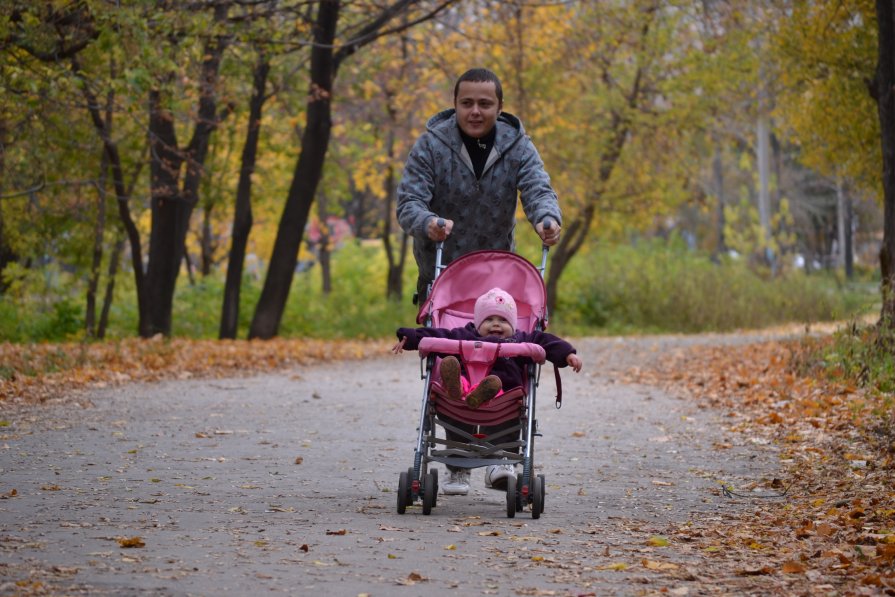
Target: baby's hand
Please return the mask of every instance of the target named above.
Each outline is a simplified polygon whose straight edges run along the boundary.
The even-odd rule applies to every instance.
[[[567,363],[576,373],[580,371],[583,365],[582,361],[578,355],[574,353],[572,353],[567,356]]]
[[[391,351],[395,354],[400,354],[403,352],[403,348],[407,338],[405,336],[392,347]]]

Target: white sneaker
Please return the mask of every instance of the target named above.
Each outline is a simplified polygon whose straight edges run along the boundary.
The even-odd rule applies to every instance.
[[[486,467],[485,474],[485,487],[494,489],[506,490],[508,480],[512,478],[515,482],[515,467],[509,463],[504,465],[490,465]]]
[[[469,483],[470,475],[469,471],[465,469],[460,469],[462,470],[450,471],[450,479],[442,486],[443,495],[467,495],[469,488]]]

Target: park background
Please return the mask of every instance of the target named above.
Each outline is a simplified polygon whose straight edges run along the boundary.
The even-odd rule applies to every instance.
[[[415,268],[407,238],[394,221],[395,191],[408,150],[432,114],[451,105],[453,80],[470,66],[488,66],[502,77],[506,110],[520,117],[546,163],[564,212],[563,239],[551,252],[546,278],[554,330],[566,334],[712,331],[853,318],[880,311],[879,250],[883,239],[880,128],[872,87],[877,63],[877,22],[872,1],[839,2],[638,0],[539,2],[464,0],[373,2],[297,1],[79,2],[6,3],[0,31],[2,50],[0,116],[0,338],[12,342],[65,341],[154,336],[197,338],[383,338],[414,319]],[[538,263],[541,249],[519,210],[519,253]]]
[[[489,66],[503,78],[506,110],[521,117],[547,165],[564,210],[563,239],[550,253],[547,276],[553,331],[570,336],[729,331],[746,344],[734,350],[704,333],[685,351],[633,355],[639,366],[627,371],[601,370],[600,355],[588,355],[588,374],[666,388],[724,416],[736,442],[771,442],[780,449],[781,475],[723,491],[769,498],[735,518],[650,539],[650,547],[697,546],[707,567],[759,585],[863,594],[895,589],[895,452],[893,318],[895,311],[895,18],[890,0],[793,1],[787,0],[344,0],[53,0],[40,3],[12,0],[0,4],[0,440],[13,444],[55,405],[77,421],[85,391],[145,381],[231,376],[388,354],[392,333],[417,315],[410,299],[416,275],[408,240],[394,223],[394,195],[406,154],[432,113],[450,106],[453,80],[470,66]],[[537,263],[541,248],[519,213],[519,252]],[[16,586],[45,593],[42,579],[22,574]],[[17,488],[6,486],[0,498],[17,498]]]

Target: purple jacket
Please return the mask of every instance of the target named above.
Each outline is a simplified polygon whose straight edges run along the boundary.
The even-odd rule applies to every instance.
[[[537,344],[545,349],[547,359],[557,367],[566,367],[568,355],[577,352],[571,344],[554,335],[544,332],[528,332],[516,331],[510,338],[502,339],[493,336],[484,337],[479,334],[473,323],[468,323],[465,327],[452,329],[440,328],[398,328],[397,333],[398,339],[406,338],[404,349],[417,351],[421,339],[426,337],[445,338],[459,340],[486,340],[491,342],[512,343],[525,342]],[[524,357],[499,357],[492,368],[491,373],[500,377],[504,389],[510,389],[522,385],[524,368],[531,361]]]

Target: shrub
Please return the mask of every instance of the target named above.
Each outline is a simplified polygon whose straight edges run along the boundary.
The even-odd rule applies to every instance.
[[[839,290],[834,282],[820,275],[810,276],[798,271],[785,276],[766,279],[751,271],[744,262],[727,259],[715,264],[706,255],[690,251],[681,242],[656,240],[632,246],[601,246],[579,259],[562,283],[558,309],[563,323],[581,331],[600,329],[616,333],[634,330],[652,332],[679,332],[726,331],[745,328],[758,328],[786,322],[807,322],[831,320],[849,316],[861,310],[872,300],[865,294],[851,289]]]

